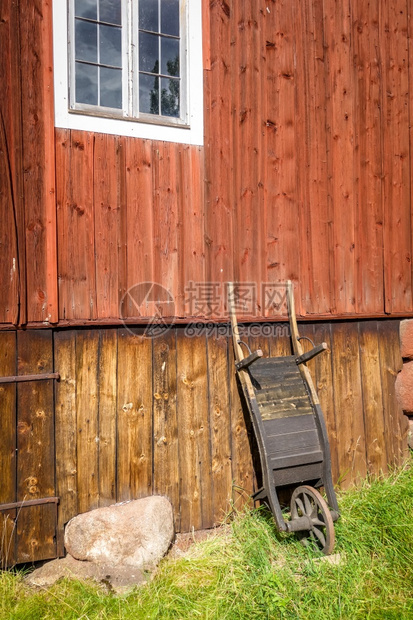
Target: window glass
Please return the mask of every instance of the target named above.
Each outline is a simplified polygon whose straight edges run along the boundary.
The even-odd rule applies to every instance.
[[[158,115],[159,113],[159,78],[149,75],[141,74],[139,82],[139,106],[142,113]]]
[[[166,78],[161,78],[161,114],[165,116],[174,117],[179,117],[180,111],[179,80],[170,79]]]
[[[96,20],[97,18],[97,0],[75,0],[75,14],[77,17],[81,17]]]
[[[161,73],[165,75],[179,76],[179,40],[163,37],[161,37]]]
[[[105,22],[111,24],[121,25],[121,0],[99,0],[99,17],[100,21]]]
[[[179,37],[179,0],[161,0],[161,31],[163,34],[167,34]]]
[[[75,38],[76,60],[82,60],[88,62],[97,62],[97,24],[80,20],[76,20],[75,27]]]
[[[99,25],[99,32],[100,63],[118,67],[122,67],[122,52],[121,29],[118,27]]]
[[[158,0],[140,0],[139,5],[139,28],[143,30],[154,32],[159,32],[159,7]]]
[[[159,36],[141,31],[139,39],[139,67],[140,71],[143,71],[155,73],[159,73]]]
[[[122,107],[122,75],[121,70],[103,67],[100,70],[100,105],[107,107],[121,109]]]
[[[97,91],[98,77],[98,67],[81,63],[76,63],[76,78],[75,82],[76,94],[76,102],[92,105],[98,105],[98,95]]]

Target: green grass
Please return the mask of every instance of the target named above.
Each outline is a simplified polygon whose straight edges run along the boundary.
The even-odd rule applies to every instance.
[[[65,580],[48,590],[35,592],[25,586],[21,574],[4,573],[0,575],[0,620],[59,619],[204,619],[229,620],[254,618],[259,619],[371,619],[401,620],[413,618],[413,468],[406,467],[385,479],[372,481],[338,496],[342,517],[336,525],[336,552],[341,554],[340,564],[332,565],[319,559],[313,552],[306,549],[291,535],[281,535],[276,531],[270,514],[266,510],[246,511],[235,516],[224,539],[217,537],[192,546],[189,554],[177,560],[164,559],[156,576],[150,583],[126,596],[115,596],[91,585]]]

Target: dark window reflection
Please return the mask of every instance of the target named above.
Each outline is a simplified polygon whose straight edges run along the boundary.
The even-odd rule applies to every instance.
[[[92,105],[98,105],[98,99],[97,86],[98,82],[98,67],[90,65],[86,65],[81,63],[76,63],[76,102]]]

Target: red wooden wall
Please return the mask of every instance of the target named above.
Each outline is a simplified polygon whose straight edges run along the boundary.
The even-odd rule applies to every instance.
[[[119,318],[119,301],[130,286],[147,280],[161,283],[175,296],[175,317],[189,319],[190,310],[185,305],[185,290],[189,282],[276,282],[291,278],[297,285],[299,314],[313,318],[404,316],[412,312],[412,136],[413,98],[409,89],[413,76],[412,15],[409,0],[358,1],[238,0],[204,0],[204,147],[198,147],[53,129],[51,0],[4,0],[0,6],[0,209],[0,255],[0,325],[95,321],[116,322]],[[254,309],[243,318],[260,319],[265,313],[265,303],[259,294]],[[127,313],[138,319],[132,305]],[[214,318],[223,318],[219,307]]]

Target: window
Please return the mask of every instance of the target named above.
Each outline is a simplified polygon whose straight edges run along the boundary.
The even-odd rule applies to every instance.
[[[201,0],[68,0],[67,4],[61,0],[54,0],[53,10],[54,32],[55,106],[56,126],[70,128],[196,144],[202,144],[203,136],[202,51]]]

